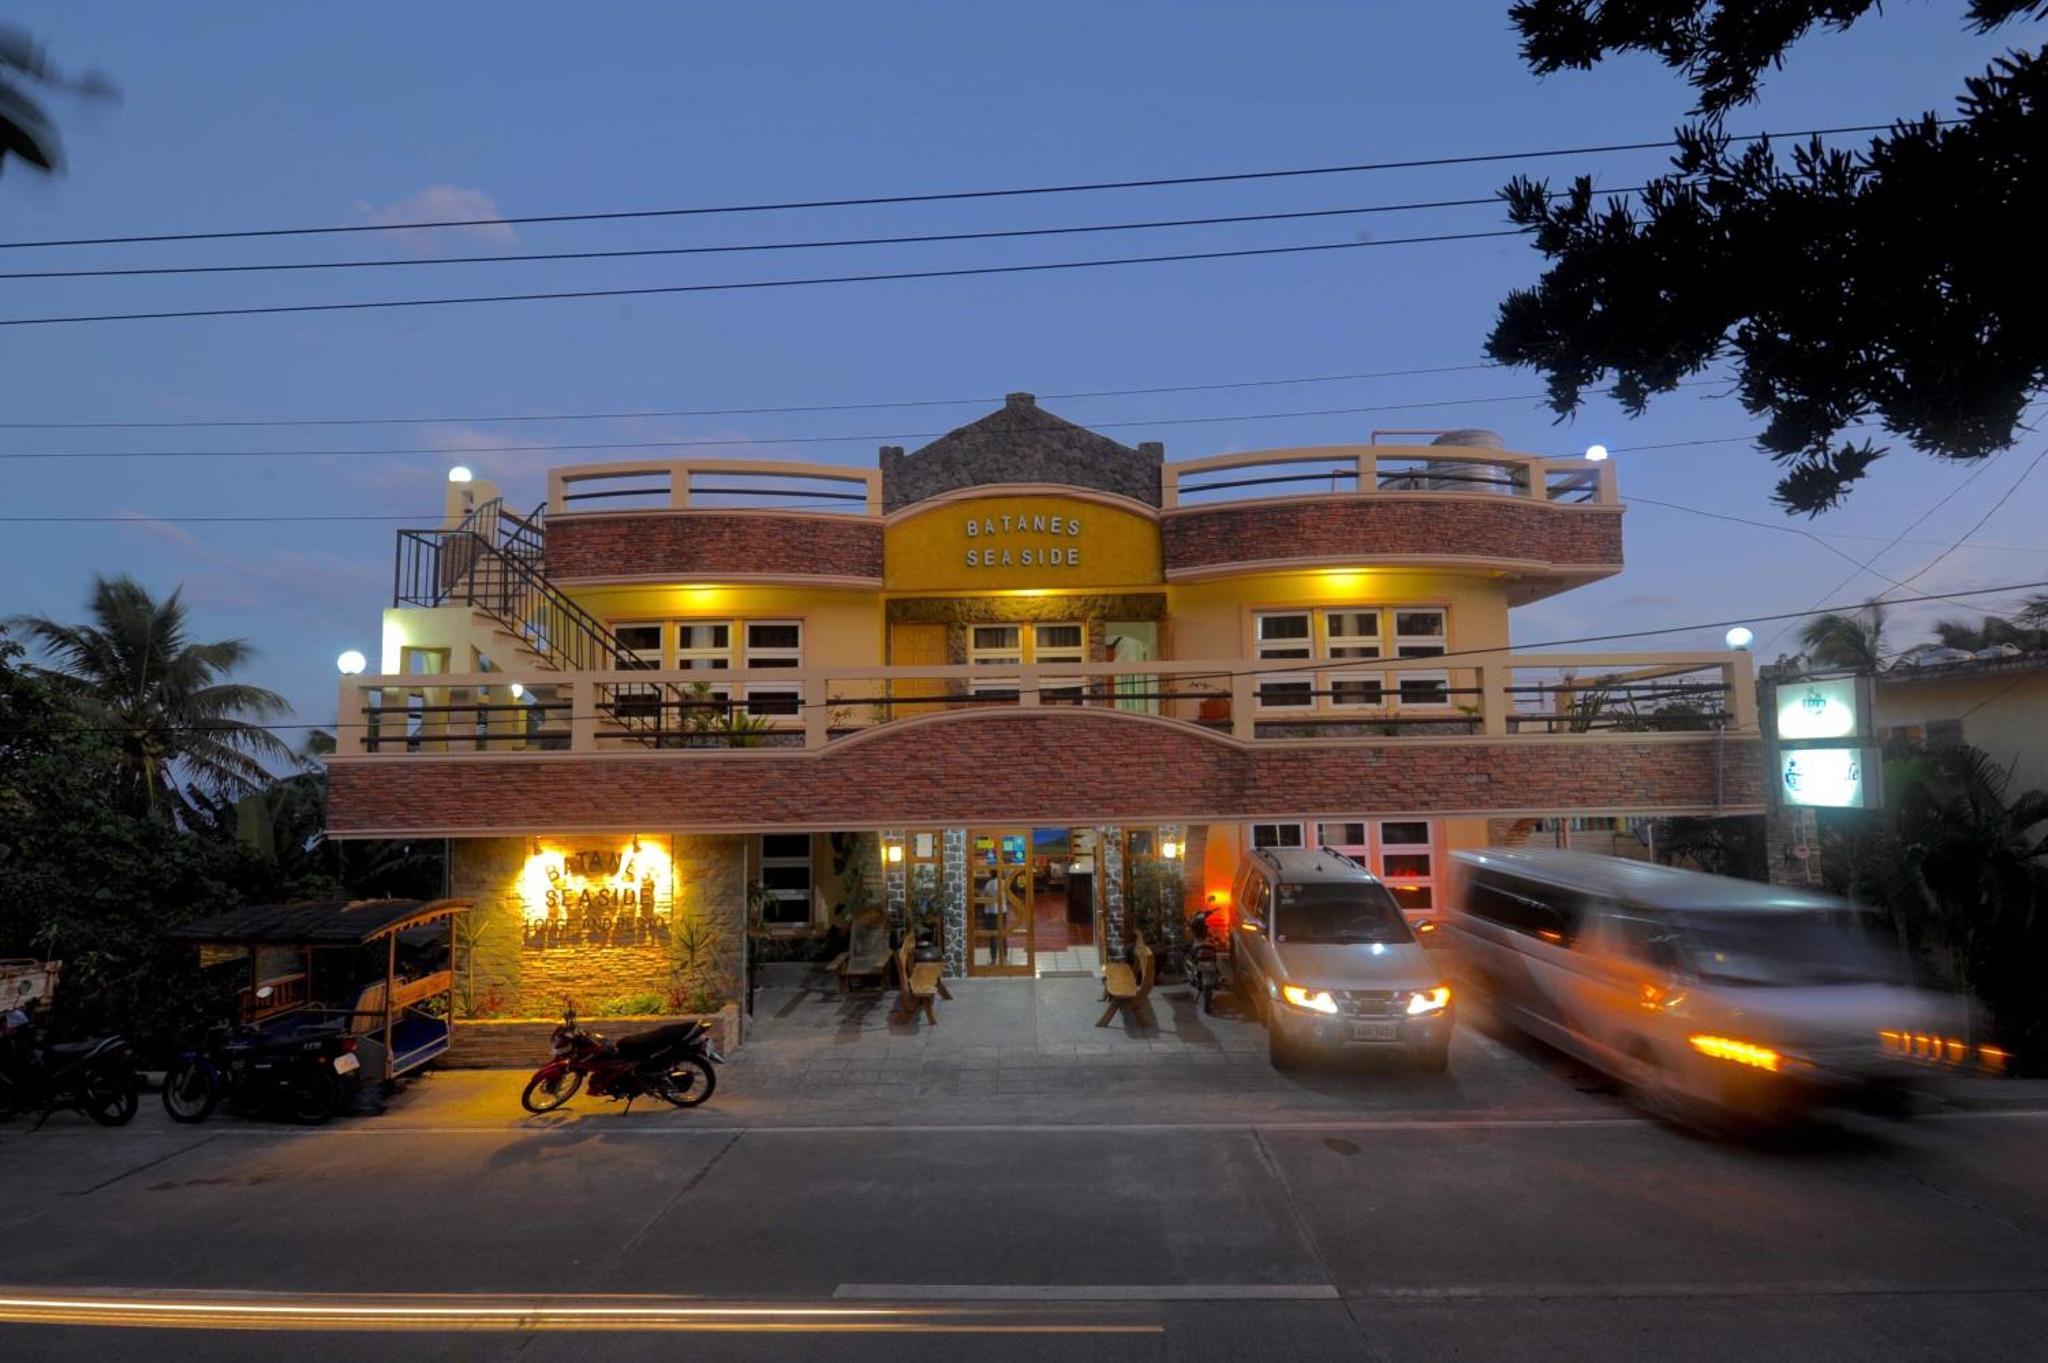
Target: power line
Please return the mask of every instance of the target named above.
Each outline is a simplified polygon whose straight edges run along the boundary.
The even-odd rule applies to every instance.
[[[506,445],[461,449],[434,447],[331,448],[304,450],[211,450],[41,451],[0,453],[0,461],[129,458],[155,459],[222,458],[395,457],[429,455],[452,459],[502,453],[581,452],[640,449],[686,449],[930,439],[946,435],[949,431],[893,432],[815,436],[736,437],[707,440],[683,438],[660,440]],[[1548,394],[1524,394],[1430,400],[1369,406],[1207,416],[1131,419],[1091,423],[1090,430],[1209,424],[1394,412],[1544,400]],[[1683,380],[1677,387],[1719,386],[1722,379]]]
[[[183,309],[152,311],[0,318],[0,327],[12,327],[383,310],[450,306],[747,291],[833,285],[1050,272],[1212,260],[1269,257],[1402,245],[1476,240],[1527,235],[1535,229],[1511,228],[1487,231],[1202,252],[1189,252],[1071,261],[694,284],[342,302]]]
[[[72,421],[0,422],[0,429],[167,429],[315,427],[372,425],[482,424],[680,418],[735,415],[788,414],[1001,404],[1000,395],[855,403],[569,413],[534,413],[416,417],[374,417],[128,421]],[[1342,374],[1040,394],[1045,401],[1055,401],[1345,382],[1505,368],[1492,361]]]
[[[1825,599],[1844,589],[1880,558],[1970,485],[2003,455],[2002,450],[1981,461],[1965,479],[1925,509],[1890,541],[1834,586],[1823,593],[1821,599]],[[1777,644],[1791,626],[1787,625],[1776,631],[1760,652],[1766,651]]]
[[[1676,145],[1676,138],[1649,141],[1318,166],[1016,187],[635,210],[576,212],[407,222],[235,230],[0,242],[0,249],[76,247],[169,242],[355,234],[467,227],[528,225],[932,203],[1287,179],[1666,149]],[[1893,124],[1832,127],[1731,137],[1730,143],[1891,131]]]
[[[2044,446],[2022,472],[1981,517],[1961,536],[1925,565],[1898,584],[1902,590],[1924,575],[1952,554],[2003,507],[2048,456],[2048,446]]]
[[[469,264],[498,264],[724,254],[973,241],[1246,224],[1476,206],[1497,206],[1501,200],[1496,196],[1394,204],[1066,226],[762,243],[758,242],[681,247],[479,255],[428,258],[69,269],[0,272],[0,280],[134,277],[428,267]],[[1640,186],[1601,191],[1616,196],[1642,192]]]

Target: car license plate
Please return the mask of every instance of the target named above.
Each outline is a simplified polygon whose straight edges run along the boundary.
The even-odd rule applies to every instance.
[[[354,1054],[344,1053],[334,1057],[333,1066],[337,1072],[344,1075],[356,1072],[360,1067],[360,1061]]]
[[[1391,1021],[1371,1021],[1369,1022],[1353,1022],[1352,1027],[1352,1039],[1356,1041],[1393,1041],[1398,1039],[1398,1024]]]

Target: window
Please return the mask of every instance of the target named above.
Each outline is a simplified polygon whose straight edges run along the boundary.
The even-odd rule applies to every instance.
[[[749,685],[744,692],[746,713],[752,716],[795,716],[800,714],[802,709],[801,690],[793,686],[759,686]]]
[[[1077,664],[1085,662],[1085,627],[1078,623],[1039,624],[1032,628],[1032,662],[1042,665]],[[1083,698],[1084,684],[1077,679],[1041,683],[1041,702],[1049,704],[1080,704]]]
[[[1318,825],[1318,845],[1341,851],[1364,850],[1367,842],[1366,825],[1362,822],[1322,823]]]
[[[1424,821],[1381,821],[1378,826],[1378,875],[1406,910],[1420,912],[1434,909],[1433,879],[1434,861],[1430,824]]]
[[[746,625],[745,667],[750,668],[795,668],[801,665],[802,624],[795,621],[749,621]]]
[[[1380,611],[1346,609],[1324,611],[1327,642],[1327,656],[1333,659],[1376,659],[1381,657],[1379,620]]]
[[[1310,614],[1306,611],[1255,615],[1256,656],[1261,659],[1306,660],[1314,656]],[[1257,690],[1257,703],[1264,708],[1312,708],[1315,702],[1315,684],[1311,675],[1303,673],[1286,679],[1261,680]]]
[[[806,926],[812,921],[812,874],[810,834],[763,834],[759,839],[760,882],[764,892],[763,921],[771,925]]]
[[[968,663],[974,667],[1013,668],[1027,662],[1044,665],[1079,664],[1086,662],[1086,627],[1078,623],[998,624],[969,626]],[[1085,687],[1079,680],[1058,679],[1039,688],[1042,703],[1079,704]],[[1020,692],[1016,677],[971,682],[969,690],[972,695],[1015,699]]]
[[[614,625],[613,632],[623,655],[619,661],[622,669],[659,670],[663,663],[663,625],[659,622],[628,622]],[[634,684],[616,686],[611,697],[615,716],[638,729],[659,725],[661,717],[661,692],[659,686]]]
[[[726,670],[730,667],[731,622],[684,622],[677,623],[677,666],[679,670]]]
[[[1447,650],[1446,613],[1438,609],[1395,610],[1395,656],[1405,659],[1443,656]],[[1404,706],[1438,706],[1450,704],[1448,672],[1405,672],[1398,675],[1398,700]]]
[[[1299,824],[1252,824],[1251,829],[1252,846],[1256,849],[1275,848],[1298,848],[1303,846],[1303,826]]]
[[[1527,886],[1519,882],[1491,876],[1475,876],[1466,893],[1466,908],[1474,916],[1515,932],[1540,939],[1554,946],[1569,946],[1574,935],[1576,913],[1567,905],[1548,898],[1554,893],[1541,886]]]

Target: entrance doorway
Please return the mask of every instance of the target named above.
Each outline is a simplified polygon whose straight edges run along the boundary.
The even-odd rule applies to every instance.
[[[1034,973],[1031,831],[1026,829],[969,830],[968,841],[969,938],[968,971],[975,976],[1028,976]]]

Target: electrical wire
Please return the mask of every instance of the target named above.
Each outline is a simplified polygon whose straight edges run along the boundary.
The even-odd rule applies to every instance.
[[[575,212],[407,222],[145,234],[84,238],[0,241],[0,249],[63,248],[151,243],[373,233],[485,226],[508,226],[662,218],[947,202],[1288,179],[1666,149],[1677,145],[1675,137],[1661,140],[1317,166],[1015,187],[634,210]],[[1732,145],[1774,138],[1800,138],[1892,131],[1895,124],[1872,124],[1731,136]]]
[[[1484,197],[1393,204],[1082,225],[781,242],[757,242],[698,246],[388,259],[40,270],[0,272],[0,280],[113,278],[427,267],[472,264],[503,264],[745,253],[976,241],[1246,224],[1478,206],[1499,206],[1498,195]],[[1604,195],[1619,196],[1641,193],[1642,185],[1601,191]]]
[[[276,419],[189,419],[146,421],[0,421],[0,429],[30,430],[265,428],[376,425],[495,424],[538,422],[622,420],[768,414],[790,414],[974,405],[1001,405],[1000,395],[853,403],[568,413],[531,413],[403,417],[282,418]],[[1360,381],[1506,368],[1493,361],[1353,373],[1039,394],[1044,401],[1067,401],[1099,398]]]
[[[933,439],[951,433],[947,431],[893,432],[813,436],[736,437],[707,440],[683,438],[661,440],[501,445],[466,450],[435,447],[331,448],[304,450],[194,450],[38,451],[0,453],[0,461],[136,458],[148,459],[229,458],[397,457],[427,455],[456,458],[505,453],[576,452],[641,449],[675,450],[782,445]],[[1530,393],[1470,398],[1450,398],[1368,406],[1188,417],[1149,418],[1091,422],[1090,429],[1193,425],[1330,416],[1342,416],[1546,400],[1547,393]],[[1725,379],[1682,380],[1676,387],[1721,386]]]
[[[713,293],[1114,268],[1140,265],[1285,256],[1415,244],[1455,242],[1530,235],[1534,228],[1510,228],[1497,230],[1200,252],[1188,252],[1082,260],[725,282],[404,299],[391,299],[0,318],[0,328],[229,317],[347,312],[471,305]]]

